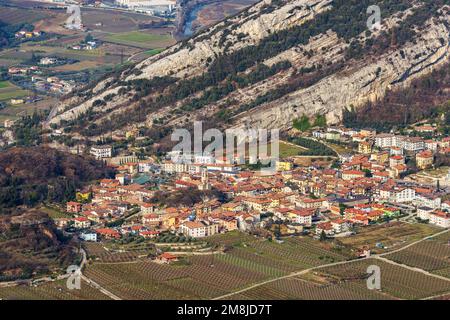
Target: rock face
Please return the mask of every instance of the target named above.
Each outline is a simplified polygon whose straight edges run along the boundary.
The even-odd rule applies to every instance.
[[[217,55],[225,53],[225,46],[219,44],[228,42],[232,44],[226,48],[226,53],[231,53],[243,47],[256,44],[270,33],[286,29],[295,25],[300,25],[311,19],[320,12],[331,8],[331,0],[295,0],[269,13],[259,14],[262,7],[272,1],[262,1],[237,16],[216,25],[209,30],[188,41],[186,45],[182,43],[176,45],[165,52],[144,61],[136,67],[144,72],[138,76],[129,76],[127,80],[139,78],[150,78],[156,75],[162,76],[170,75],[182,78],[186,76],[190,77],[205,71],[208,59],[214,59]],[[237,37],[240,33],[246,36],[238,41]],[[231,26],[233,26],[233,32],[227,33]]]
[[[234,113],[228,126],[237,127],[247,125],[258,127],[286,129],[290,128],[293,119],[305,115],[325,114],[329,123],[338,123],[342,118],[342,110],[352,105],[357,107],[369,101],[382,98],[387,90],[408,86],[412,80],[426,74],[448,62],[450,52],[450,18],[447,13],[426,21],[415,38],[400,46],[394,46],[382,54],[374,55],[368,54],[360,59],[347,59],[345,53],[351,42],[340,37],[331,29],[309,39],[307,43],[294,46],[262,61],[267,67],[282,61],[289,61],[291,67],[245,87],[240,87],[217,100],[211,101],[200,109],[182,113],[181,107],[191,100],[200,96],[204,90],[148,113],[140,123],[132,123],[127,126],[152,125],[154,120],[166,119],[166,125],[174,126],[201,118],[209,118],[224,109]],[[49,122],[57,124],[64,120],[73,120],[90,109],[99,116],[94,121],[98,124],[117,114],[125,114],[137,106],[140,102],[132,99],[134,91],[123,94],[127,81],[167,76],[180,80],[190,79],[208,72],[208,66],[221,56],[231,54],[249,46],[254,46],[270,35],[297,26],[308,26],[317,16],[332,11],[334,0],[264,0],[237,15],[217,24],[192,38],[174,45],[163,52],[140,63],[117,79],[109,78],[96,85],[85,99],[63,101]],[[318,67],[334,71],[306,86],[299,86],[272,101],[259,104],[248,111],[239,113],[243,104],[247,104],[264,94],[291,84],[294,74],[298,78],[299,71]],[[410,7],[400,14],[384,18],[381,31],[373,33],[372,37],[389,30],[412,12]],[[365,30],[355,38],[362,43],[368,39]],[[104,99],[109,101],[100,105],[95,102]],[[413,6],[419,6],[421,2],[413,1]],[[255,69],[251,68],[240,74],[245,74]],[[341,65],[341,68],[332,69],[333,65]],[[114,95],[113,99],[105,98]]]
[[[415,44],[411,43],[405,47],[385,55],[374,61],[363,61],[357,65],[350,66],[343,71],[326,78],[316,84],[305,89],[299,90],[279,100],[262,106],[249,113],[241,116],[240,123],[262,128],[284,128],[289,127],[293,119],[297,118],[304,114],[311,116],[318,113],[327,115],[327,123],[337,123],[341,121],[342,109],[352,105],[357,107],[365,103],[369,100],[374,101],[383,97],[386,90],[396,87],[406,86],[414,79],[427,73],[449,61],[450,49],[450,29],[443,24],[429,21],[426,33],[419,37]],[[445,43],[441,43],[440,39],[448,39]]]

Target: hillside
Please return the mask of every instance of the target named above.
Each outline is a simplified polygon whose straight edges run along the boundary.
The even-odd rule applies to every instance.
[[[61,152],[54,149],[43,147],[30,147],[26,148],[12,148],[0,153],[0,216],[9,212],[7,208],[13,208],[23,205],[32,206],[46,200],[50,201],[61,202],[74,198],[76,188],[80,188],[86,183],[95,179],[99,179],[107,174],[107,170],[101,162]]]
[[[109,132],[119,134],[132,127],[146,126],[159,132],[170,134],[170,129],[197,120],[208,119],[210,125],[230,127],[248,125],[259,127],[289,129],[293,120],[302,116],[325,115],[328,123],[342,122],[343,110],[353,106],[357,109],[363,105],[383,99],[387,92],[407,88],[415,80],[441,68],[449,61],[450,17],[448,0],[264,0],[244,11],[136,65],[127,68],[67,97],[53,112],[49,124],[54,128],[59,126],[74,137],[88,137],[93,140]],[[382,12],[382,30],[372,32],[367,29],[367,6],[378,3]]]
[[[49,272],[67,268],[68,265],[73,264],[77,257],[74,244],[70,240],[63,237],[56,229],[53,223],[46,214],[35,210],[20,212],[13,215],[0,215],[0,281],[10,281],[18,279],[27,279],[33,276],[48,274]]]

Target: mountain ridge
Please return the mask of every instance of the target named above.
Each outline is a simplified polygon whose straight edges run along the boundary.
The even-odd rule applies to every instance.
[[[448,62],[450,37],[449,0],[407,2],[402,0],[356,1],[324,0],[263,1],[185,41],[175,45],[163,52],[98,83],[95,87],[87,90],[77,97],[70,97],[59,106],[57,114],[50,120],[51,125],[64,127],[76,137],[89,137],[93,140],[110,131],[117,133],[127,128],[143,126],[168,128],[185,125],[193,120],[205,118],[225,127],[251,126],[288,129],[294,119],[304,114],[312,117],[316,114],[325,114],[329,123],[339,123],[342,119],[342,112],[351,105],[356,106],[382,98],[387,90],[406,86],[413,80],[429,73]],[[381,31],[370,32],[365,25],[368,16],[365,11],[370,4],[380,4],[384,13]]]

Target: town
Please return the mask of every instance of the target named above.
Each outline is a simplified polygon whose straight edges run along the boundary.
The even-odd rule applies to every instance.
[[[170,235],[184,242],[234,231],[238,231],[281,242],[285,237],[307,235],[319,241],[328,239],[350,237],[363,228],[399,221],[414,224],[429,224],[441,228],[450,228],[450,203],[447,189],[450,184],[450,170],[426,184],[409,178],[415,174],[440,166],[450,151],[450,137],[424,139],[418,136],[378,133],[373,130],[348,129],[344,127],[328,127],[320,130],[311,130],[309,139],[329,147],[338,145],[350,148],[334,157],[320,158],[308,165],[301,164],[302,157],[287,157],[276,162],[276,174],[268,176],[244,166],[227,162],[227,158],[216,158],[209,154],[183,154],[171,152],[159,159],[153,156],[138,156],[122,151],[117,155],[114,147],[107,144],[94,145],[89,148],[90,155],[103,161],[117,172],[114,179],[103,179],[77,192],[75,199],[62,208],[70,217],[54,219],[57,226],[76,233],[86,241],[103,242],[131,237],[154,240]],[[437,129],[430,125],[420,125],[413,132],[424,132],[432,136]],[[370,248],[361,247],[361,256],[370,254]],[[381,241],[377,246],[383,248]]]

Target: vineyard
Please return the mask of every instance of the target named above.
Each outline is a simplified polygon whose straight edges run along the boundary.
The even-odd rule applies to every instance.
[[[61,279],[61,281],[50,282],[34,286],[22,285],[11,287],[0,287],[0,298],[7,300],[105,300],[109,298],[83,281],[80,290],[71,290],[67,289],[65,281]]]
[[[372,291],[368,290],[364,283],[343,283],[335,285],[319,285],[308,282],[296,277],[283,279],[250,290],[237,295],[233,295],[231,299],[271,300],[291,300],[295,299],[322,300],[373,300],[388,299],[391,298],[376,291]]]
[[[97,261],[112,263],[128,262],[133,261],[140,257],[145,257],[152,252],[150,248],[138,247],[140,248],[130,248],[126,251],[123,252],[119,251],[106,250],[103,245],[104,244],[98,243],[87,242],[83,244],[87,254],[88,258]]]
[[[423,224],[410,224],[398,222],[391,222],[390,224],[378,225],[368,227],[360,228],[356,235],[338,239],[342,244],[352,247],[360,247],[368,245],[372,249],[374,253],[383,253],[387,250],[397,249],[407,244],[433,234],[436,233],[437,229],[429,225]],[[384,250],[376,249],[376,243],[381,243],[387,248]]]
[[[228,248],[227,252],[223,254],[186,256],[182,259],[182,263],[171,265],[161,265],[148,260],[122,263],[104,263],[94,262],[88,265],[84,273],[90,278],[113,293],[125,299],[181,299],[185,298],[194,299],[205,299],[217,297],[246,287],[256,283],[288,274],[293,271],[338,261],[344,261],[347,257],[337,252],[329,245],[325,245],[308,238],[289,238],[282,244],[260,239],[241,233],[236,232],[221,235],[207,239],[210,244],[227,244]],[[102,261],[107,261],[108,251],[97,244],[89,244],[90,254],[102,257]]]
[[[446,233],[435,238],[430,239],[410,247],[402,251],[386,256],[387,258],[396,262],[423,269],[430,272],[450,278],[450,233]]]
[[[319,269],[320,272],[333,278],[338,284],[343,282],[355,280],[347,280],[367,275],[367,267],[371,265],[379,266],[381,270],[381,292],[397,298],[406,299],[418,299],[430,296],[444,293],[450,291],[450,282],[442,280],[414,271],[378,260],[374,259],[368,259],[342,265]],[[363,283],[365,279],[355,281]]]

